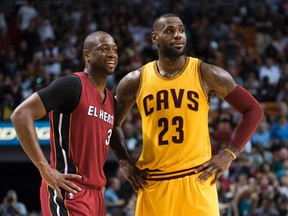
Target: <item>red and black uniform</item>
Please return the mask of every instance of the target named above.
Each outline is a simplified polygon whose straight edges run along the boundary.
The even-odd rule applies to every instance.
[[[94,215],[105,216],[105,207],[102,190],[106,183],[106,180],[103,168],[109,149],[110,137],[112,133],[114,118],[114,104],[112,95],[107,88],[105,100],[102,100],[101,96],[89,79],[83,72],[78,72],[58,79],[45,89],[38,92],[46,110],[49,114],[50,126],[50,139],[51,151],[50,156],[51,166],[62,173],[76,173],[82,176],[82,181],[73,181],[82,188],[82,191],[75,194],[68,193],[63,191],[64,201],[58,198],[56,192],[43,181],[41,187],[41,203],[43,216],[53,215]]]

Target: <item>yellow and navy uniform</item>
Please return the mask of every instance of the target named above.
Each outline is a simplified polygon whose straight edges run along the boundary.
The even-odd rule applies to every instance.
[[[195,168],[209,160],[211,157],[211,150],[208,127],[208,120],[209,104],[208,99],[200,73],[200,60],[196,58],[186,57],[186,61],[181,71],[176,75],[169,78],[161,76],[158,71],[156,61],[151,62],[145,65],[141,71],[140,86],[136,100],[138,108],[141,114],[142,120],[143,150],[136,164],[139,169],[143,170],[147,170],[151,177],[149,180],[149,186],[139,192],[136,211],[136,215],[140,216],[153,215],[177,216],[200,215],[218,215],[217,211],[218,207],[216,188],[215,186],[210,186],[210,179],[203,183],[198,183],[196,179],[199,174],[194,174]],[[163,206],[169,206],[168,212],[163,211]],[[199,200],[203,202],[198,204]],[[140,202],[141,199],[145,200]]]

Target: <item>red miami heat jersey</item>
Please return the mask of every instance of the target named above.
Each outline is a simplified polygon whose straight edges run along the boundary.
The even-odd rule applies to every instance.
[[[106,97],[104,103],[99,93],[86,75],[82,72],[77,72],[76,75],[80,78],[82,85],[82,90],[79,103],[72,113],[62,113],[57,110],[53,110],[49,114],[51,133],[50,141],[51,145],[51,153],[50,158],[51,162],[51,166],[55,168],[62,173],[76,173],[82,176],[80,184],[89,188],[100,188],[105,186],[106,180],[103,168],[105,162],[108,154],[110,139],[112,132],[114,120],[114,104],[113,97],[110,91],[106,88]]]

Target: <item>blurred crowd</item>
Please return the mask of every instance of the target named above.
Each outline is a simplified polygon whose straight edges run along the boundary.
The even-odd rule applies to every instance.
[[[84,1],[80,4],[75,1],[62,0],[54,1],[27,0],[16,2],[12,11],[8,11],[0,4],[0,121],[8,121],[10,115],[18,104],[34,92],[44,87],[56,78],[73,72],[83,70],[82,45],[85,36],[91,32],[98,30],[106,31],[113,36],[118,46],[119,64],[114,74],[108,78],[107,86],[113,93],[120,79],[128,72],[148,62],[157,58],[156,47],[151,43],[150,34],[154,19],[162,13],[169,12],[178,14],[185,23],[188,42],[186,51],[188,55],[198,57],[204,61],[223,67],[232,75],[237,83],[245,87],[263,106],[265,117],[257,130],[238,158],[233,162],[231,167],[218,182],[220,208],[222,216],[275,215],[288,215],[288,74],[288,0],[262,0],[257,4],[252,1],[238,0],[234,7],[222,5],[210,7],[204,1],[195,7],[189,6],[189,1],[185,1],[144,0],[128,0]],[[211,134],[211,144],[214,153],[221,151],[230,141],[240,116],[231,109],[228,104],[216,97],[211,100],[211,111],[209,127]],[[121,170],[117,169],[107,176],[107,186],[105,192],[105,199],[107,206],[107,215],[133,215],[136,197],[128,182],[122,177]],[[141,119],[135,106],[131,111],[123,125],[129,151],[136,161],[141,151]]]

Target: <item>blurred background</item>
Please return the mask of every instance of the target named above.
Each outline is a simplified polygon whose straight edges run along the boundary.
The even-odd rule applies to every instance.
[[[265,112],[265,117],[257,130],[243,151],[217,183],[221,215],[225,216],[270,215],[288,215],[288,127],[287,118],[288,108],[288,0],[174,0],[53,0],[49,1],[33,0],[1,0],[0,5],[0,168],[1,172],[0,187],[0,214],[4,203],[11,198],[22,203],[27,211],[27,215],[41,215],[39,198],[40,174],[24,153],[18,141],[9,117],[18,104],[34,92],[46,86],[57,77],[83,70],[82,43],[85,37],[91,32],[98,30],[106,31],[113,36],[118,46],[119,64],[114,74],[108,78],[107,87],[114,93],[120,79],[130,71],[138,68],[142,65],[157,58],[156,47],[151,43],[150,36],[153,20],[163,13],[170,12],[178,14],[185,24],[188,42],[186,51],[187,55],[197,57],[206,62],[223,67],[232,75],[237,83],[245,87],[261,104]],[[129,216],[134,214],[136,195],[123,177],[113,153],[111,151],[104,169],[107,176],[107,182],[105,198],[107,206],[107,215],[118,215]],[[225,148],[231,139],[240,116],[231,109],[228,104],[216,97],[211,100],[210,120],[209,125],[213,152],[217,153]],[[136,107],[133,107],[123,126],[129,151],[135,160],[140,156],[142,142],[141,131],[141,119]],[[49,157],[49,125],[46,117],[36,122],[39,141],[47,157]]]

